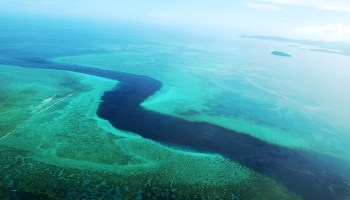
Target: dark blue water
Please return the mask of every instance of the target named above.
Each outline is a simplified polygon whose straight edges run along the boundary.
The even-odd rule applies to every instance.
[[[350,168],[349,164],[329,156],[298,150],[291,149],[270,144],[247,135],[220,127],[209,123],[187,121],[183,119],[165,115],[144,109],[140,105],[145,99],[153,94],[162,87],[162,83],[150,77],[120,72],[87,67],[72,65],[64,65],[49,62],[43,59],[31,59],[21,60],[13,59],[10,63],[5,63],[24,67],[71,71],[120,81],[114,90],[106,92],[102,97],[102,101],[97,112],[98,116],[109,121],[115,128],[136,133],[145,138],[148,138],[166,145],[180,147],[198,152],[206,152],[219,154],[272,178],[282,183],[292,190],[306,199],[346,199],[350,194],[349,181],[347,176],[339,173],[338,166]]]

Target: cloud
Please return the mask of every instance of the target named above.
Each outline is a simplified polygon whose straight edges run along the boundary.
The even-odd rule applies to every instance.
[[[335,23],[333,24],[329,24],[321,26],[317,26],[299,27],[294,29],[295,33],[306,34],[312,36],[316,39],[320,39],[320,38],[328,40],[337,41],[350,41],[350,25],[346,25],[339,23]]]
[[[40,4],[47,5],[55,5],[58,3],[56,1],[50,0],[43,0],[39,1]]]
[[[246,6],[254,9],[266,11],[279,11],[283,10],[282,8],[276,5],[265,3],[245,3],[247,4],[243,4]]]
[[[168,14],[164,12],[157,12],[153,11],[149,11],[148,10],[147,15],[154,18],[158,18],[163,19],[168,17]]]
[[[271,3],[273,4],[288,5],[303,6],[310,7],[322,10],[336,11],[349,12],[350,12],[350,1],[346,0],[260,0],[260,2]]]

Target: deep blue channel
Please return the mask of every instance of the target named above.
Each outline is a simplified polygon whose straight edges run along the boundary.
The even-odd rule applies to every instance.
[[[326,155],[282,147],[265,142],[245,134],[226,129],[219,126],[203,122],[193,122],[148,110],[140,106],[142,102],[152,95],[162,87],[162,83],[151,77],[95,68],[72,65],[66,65],[54,63],[39,59],[29,60],[12,60],[10,64],[24,67],[59,70],[63,70],[96,76],[119,81],[116,87],[111,91],[105,92],[97,112],[98,116],[109,121],[115,128],[136,133],[143,137],[156,141],[169,146],[174,146],[198,152],[214,153],[219,154],[276,180],[282,183],[290,189],[300,195],[305,199],[337,199],[341,200],[349,198],[350,193],[349,180],[349,174],[341,174],[341,169],[350,169],[349,163]]]

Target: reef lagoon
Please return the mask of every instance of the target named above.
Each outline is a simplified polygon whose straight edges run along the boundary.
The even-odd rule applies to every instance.
[[[348,99],[350,99],[350,57],[339,50],[336,54],[322,46],[314,46],[303,43],[270,40],[248,37],[216,38],[178,30],[122,24],[115,26],[62,21],[56,20],[53,26],[51,21],[11,18],[2,21],[0,35],[0,199],[242,199],[346,199],[350,197],[350,124]]]

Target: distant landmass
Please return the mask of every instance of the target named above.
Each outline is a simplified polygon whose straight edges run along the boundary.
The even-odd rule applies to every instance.
[[[288,54],[283,52],[278,51],[274,51],[270,53],[277,56],[287,57],[291,57],[292,56]]]
[[[316,51],[325,53],[329,53],[340,54],[350,56],[350,43],[346,42],[333,42],[321,41],[305,40],[301,40],[272,36],[261,36],[255,35],[249,36],[245,35],[241,35],[240,38],[249,38],[256,39],[273,41],[284,42],[307,45],[316,46],[320,47],[322,49],[329,49],[329,51],[325,50],[321,50],[321,52],[319,49],[315,50],[316,49],[309,49],[312,51]],[[332,50],[336,50],[337,51],[332,51]]]
[[[340,54],[344,54],[342,52],[333,50],[323,49],[308,49],[311,51],[321,52],[326,53]]]

